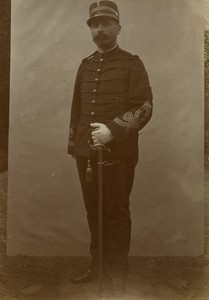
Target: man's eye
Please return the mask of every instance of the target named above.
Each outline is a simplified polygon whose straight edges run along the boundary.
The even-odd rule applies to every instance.
[[[91,25],[91,28],[97,28],[98,26],[99,25],[95,23]]]
[[[109,22],[104,22],[103,25],[105,27],[109,26]]]

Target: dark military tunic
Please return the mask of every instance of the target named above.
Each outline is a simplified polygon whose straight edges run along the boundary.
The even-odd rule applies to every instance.
[[[104,123],[110,129],[115,139],[106,145],[112,150],[109,156],[126,158],[131,157],[137,157],[138,153],[138,131],[144,127],[151,117],[152,113],[152,94],[147,74],[143,64],[139,57],[122,50],[118,46],[114,49],[105,53],[96,52],[92,55],[82,61],[77,74],[74,91],[71,114],[69,144],[68,153],[76,156],[85,157],[89,156],[89,146],[88,141],[91,137],[91,131],[90,124],[94,122]]]
[[[132,188],[134,177],[134,171],[138,155],[138,131],[144,127],[151,117],[152,113],[152,94],[147,74],[142,61],[136,56],[122,50],[118,46],[114,49],[105,53],[96,52],[88,58],[84,59],[78,70],[75,86],[71,114],[69,145],[69,153],[76,156],[78,171],[84,199],[89,227],[91,234],[90,252],[92,257],[91,268],[98,268],[98,175],[96,155],[97,151],[90,152],[88,141],[91,139],[91,129],[90,124],[94,122],[104,123],[109,128],[115,138],[106,145],[112,151],[104,157],[108,163],[103,169],[103,258],[105,270],[110,276],[117,277],[125,277],[128,272],[128,256],[130,244],[131,232],[131,222],[129,206],[129,197]],[[90,159],[93,172],[93,177],[91,182],[86,181],[86,176],[87,159]]]

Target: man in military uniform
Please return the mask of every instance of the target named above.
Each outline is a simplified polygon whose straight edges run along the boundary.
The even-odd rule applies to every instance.
[[[72,283],[88,282],[97,275],[98,269],[98,188],[97,153],[90,148],[90,143],[104,145],[111,151],[104,154],[106,163],[103,168],[103,260],[105,271],[111,279],[113,289],[122,291],[128,271],[128,254],[130,245],[131,223],[129,207],[129,196],[132,188],[134,177],[134,171],[138,158],[138,133],[147,123],[150,119],[152,114],[152,94],[147,73],[141,60],[137,56],[120,49],[117,43],[117,37],[120,32],[119,13],[117,5],[111,1],[100,1],[92,4],[89,9],[90,17],[87,22],[92,34],[93,41],[97,46],[97,51],[90,56],[84,59],[79,67],[75,83],[71,112],[69,143],[69,154],[73,155],[76,159],[91,236],[90,250],[92,259],[88,270],[79,276],[71,278]],[[86,168],[92,167],[93,177],[91,183],[86,180]]]

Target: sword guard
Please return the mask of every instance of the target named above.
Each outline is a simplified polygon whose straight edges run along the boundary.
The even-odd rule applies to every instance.
[[[90,148],[97,151],[102,150],[103,150],[109,153],[112,151],[104,145],[102,144],[91,144],[89,141]]]

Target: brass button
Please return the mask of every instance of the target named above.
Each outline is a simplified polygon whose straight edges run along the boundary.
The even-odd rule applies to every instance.
[[[100,78],[95,78],[95,81],[98,81],[99,79]]]
[[[102,69],[97,69],[97,72],[100,72],[101,70]]]
[[[104,59],[102,58],[100,59],[101,63]]]
[[[94,115],[94,112],[91,112],[91,115]]]
[[[97,101],[93,100],[92,99],[92,103],[95,103]]]
[[[93,93],[96,93],[97,90],[95,89],[94,88]]]

